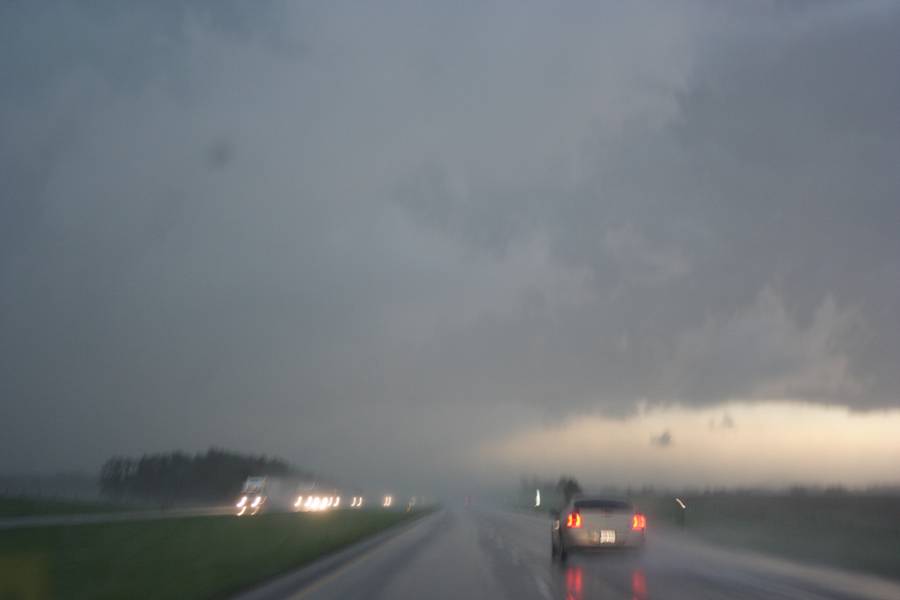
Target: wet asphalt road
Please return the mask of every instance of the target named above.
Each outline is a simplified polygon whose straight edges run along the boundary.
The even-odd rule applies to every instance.
[[[648,530],[648,547],[642,555],[604,554],[571,557],[564,565],[552,561],[549,552],[549,520],[535,516],[482,509],[441,510],[290,594],[281,591],[277,597],[294,600],[349,599],[447,599],[451,598],[544,600],[557,599],[578,600],[591,598],[641,600],[761,599],[774,600],[900,599],[900,585],[879,578],[787,562],[763,556],[726,550],[693,541],[678,534]]]

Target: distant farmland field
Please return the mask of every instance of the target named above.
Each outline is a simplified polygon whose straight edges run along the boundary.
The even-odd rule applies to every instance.
[[[900,497],[887,495],[823,494],[712,493],[685,497],[684,530],[706,540],[724,545],[751,549],[804,561],[825,564],[864,571],[900,580]],[[680,527],[679,516],[680,509],[672,496],[637,496],[632,499],[646,513],[651,524]]]
[[[107,512],[126,510],[128,507],[108,503],[44,498],[17,496],[0,496],[0,518],[22,517],[29,516],[52,515],[83,514]]]

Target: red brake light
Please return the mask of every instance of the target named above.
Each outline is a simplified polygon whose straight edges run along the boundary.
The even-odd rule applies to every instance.
[[[646,526],[646,516],[640,513],[634,513],[632,521],[632,530],[637,531],[641,531],[645,530]]]
[[[581,528],[582,524],[582,519],[580,513],[576,512],[572,512],[567,515],[566,527],[571,528]]]

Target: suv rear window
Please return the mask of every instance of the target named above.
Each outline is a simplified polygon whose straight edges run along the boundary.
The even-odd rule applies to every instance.
[[[608,500],[580,500],[575,502],[574,507],[577,509],[592,509],[608,511],[630,511],[632,507],[628,503],[620,501]]]

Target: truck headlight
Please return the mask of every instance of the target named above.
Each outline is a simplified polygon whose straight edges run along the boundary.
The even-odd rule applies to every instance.
[[[246,505],[248,499],[247,496],[243,496],[236,505],[237,508],[240,508]]]
[[[262,497],[261,496],[257,496],[253,501],[251,505],[251,506],[255,508],[259,506],[262,501]]]

